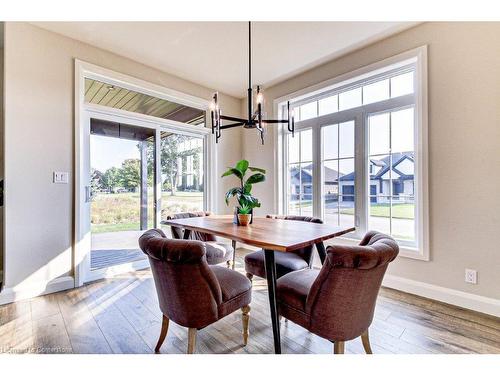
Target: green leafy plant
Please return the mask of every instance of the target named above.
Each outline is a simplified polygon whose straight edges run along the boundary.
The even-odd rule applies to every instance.
[[[238,208],[239,214],[251,214],[252,208],[251,206],[246,203],[242,203],[239,208],[239,210]]]
[[[235,167],[228,168],[228,170],[221,176],[224,177],[235,175],[240,181],[240,186],[229,189],[226,193],[225,198],[226,204],[229,205],[229,200],[235,195],[239,206],[238,213],[244,207],[248,208],[249,212],[254,208],[262,206],[256,197],[251,196],[252,185],[265,181],[265,175],[266,171],[263,169],[249,166],[249,162],[246,160],[241,160],[237,162]],[[257,172],[245,179],[247,171]]]

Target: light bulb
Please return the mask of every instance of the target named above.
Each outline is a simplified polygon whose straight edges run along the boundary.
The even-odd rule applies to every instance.
[[[264,98],[263,94],[262,93],[258,93],[256,99],[257,103],[259,104],[263,104]]]

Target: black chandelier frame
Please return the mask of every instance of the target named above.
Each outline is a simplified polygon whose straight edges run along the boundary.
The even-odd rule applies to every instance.
[[[254,112],[253,108],[253,91],[252,87],[251,56],[251,22],[248,22],[248,43],[249,47],[248,60],[249,71],[248,80],[248,118],[241,118],[230,116],[222,115],[218,100],[220,95],[216,92],[213,96],[213,100],[211,106],[211,125],[212,132],[215,136],[216,144],[221,137],[221,131],[223,130],[242,126],[247,129],[257,129],[260,134],[262,145],[264,145],[264,129],[263,124],[287,124],[288,131],[294,135],[295,125],[293,109],[290,109],[290,101],[287,102],[287,119],[264,119],[262,114],[263,96],[259,85],[256,89],[257,108]],[[222,125],[222,120],[232,121],[232,123]]]

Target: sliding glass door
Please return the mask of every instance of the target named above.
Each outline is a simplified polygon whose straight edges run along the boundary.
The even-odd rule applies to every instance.
[[[111,121],[107,121],[91,118],[90,123],[90,170],[91,240],[90,267],[91,271],[131,263],[140,262],[146,259],[143,253],[138,248],[138,239],[145,230],[154,227],[155,208],[154,204],[155,158],[155,130],[150,128],[134,126]]]
[[[180,134],[168,131],[161,131],[160,151],[161,179],[161,219],[166,220],[168,216],[180,212],[185,212],[202,211],[206,209],[205,182],[205,141],[203,136],[199,135],[194,135]]]
[[[148,229],[161,227],[161,221],[175,213],[191,211],[202,211],[208,209],[206,149],[210,132],[203,127],[183,128],[176,124],[169,125],[154,121],[144,121],[130,116],[129,118],[96,112],[89,113],[86,129],[87,154],[85,168],[84,218],[88,235],[83,243],[86,248],[84,281],[91,281],[111,275],[145,268],[149,266],[147,259],[138,246],[138,238]],[[170,236],[169,228],[164,227],[166,234]]]

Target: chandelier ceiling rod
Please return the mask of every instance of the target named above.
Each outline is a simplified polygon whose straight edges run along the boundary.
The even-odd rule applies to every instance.
[[[251,21],[249,21],[248,24],[248,77],[249,80],[248,85],[248,116],[249,122],[252,117],[252,91],[251,70]]]
[[[276,119],[278,120],[263,119],[262,107],[264,99],[259,86],[257,86],[257,93],[256,98],[257,108],[255,112],[253,110],[253,97],[251,63],[252,63],[251,27],[251,23],[249,20],[248,25],[248,99],[248,118],[244,119],[236,117],[222,115],[218,100],[219,95],[216,91],[213,96],[213,100],[210,106],[211,124],[212,134],[215,134],[216,144],[221,136],[221,130],[242,126],[247,129],[251,129],[255,128],[259,131],[262,143],[264,145],[264,129],[263,124],[287,124],[288,131],[294,135],[294,116],[293,109],[290,109],[290,101],[287,102],[287,119]],[[222,120],[234,121],[233,123],[222,125]]]

